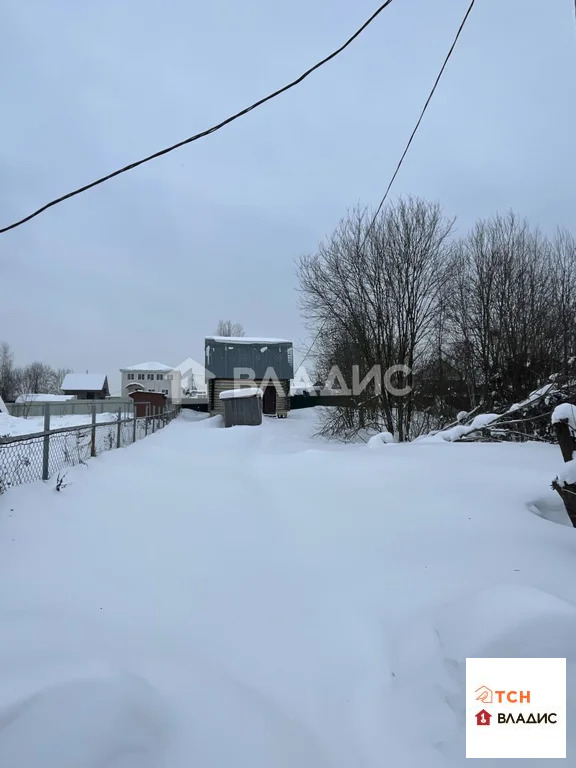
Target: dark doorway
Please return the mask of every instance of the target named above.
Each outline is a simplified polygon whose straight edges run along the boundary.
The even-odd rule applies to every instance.
[[[276,415],[276,405],[277,395],[275,386],[271,385],[267,385],[264,391],[263,396],[263,415]]]

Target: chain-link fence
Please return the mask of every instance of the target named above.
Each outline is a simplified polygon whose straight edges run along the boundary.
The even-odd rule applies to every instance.
[[[165,412],[146,415],[131,415],[127,417],[120,412],[113,421],[97,421],[95,409],[89,423],[76,426],[45,430],[34,434],[0,437],[0,494],[14,486],[39,480],[46,480],[60,475],[69,467],[86,463],[89,459],[105,451],[126,446],[164,427],[178,415],[180,407],[173,407]]]

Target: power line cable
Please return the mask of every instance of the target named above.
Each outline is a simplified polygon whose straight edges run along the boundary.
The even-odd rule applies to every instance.
[[[472,0],[457,31],[456,35],[446,56],[436,79],[403,152],[382,198],[378,206],[369,226],[366,231],[361,247],[363,247],[370,232],[376,221],[378,216],[384,205],[387,199],[392,186],[398,174],[410,148],[430,103],[434,95],[463,30],[477,0]]]
[[[379,214],[382,209],[415,137],[430,103],[435,93],[449,61],[452,56],[458,41],[475,4],[476,0],[472,0],[458,29],[454,39],[419,116],[417,121],[384,194],[372,219],[363,237],[360,249],[364,247],[369,234],[377,219]],[[305,362],[320,335],[328,321],[326,319],[320,327],[301,364]]]
[[[306,354],[301,361],[299,366],[302,366],[304,362],[309,358],[310,353],[317,341],[324,328],[328,321],[324,320],[315,336],[306,353]]]
[[[94,181],[51,201],[27,216],[5,227],[0,229],[1,234],[20,226],[44,212],[50,208],[141,165],[209,135],[215,132],[299,84],[314,72],[343,52],[394,0],[386,0],[362,25],[344,44],[306,71],[296,79],[246,108],[215,125],[201,132],[139,160],[123,167]]]

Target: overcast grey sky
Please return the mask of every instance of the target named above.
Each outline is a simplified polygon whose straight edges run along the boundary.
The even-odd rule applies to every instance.
[[[307,338],[296,308],[294,258],[313,249],[351,205],[378,202],[470,0],[396,0],[346,52],[296,88],[221,131],[58,206],[19,229],[0,236],[0,337],[10,342],[19,364],[38,359],[60,366],[108,373],[115,387],[118,367],[152,359],[175,365],[189,356],[203,359],[203,336],[213,332],[220,317],[242,322],[248,335],[288,337],[303,345]],[[377,8],[378,0],[293,0],[288,4],[259,0],[194,0],[99,2],[29,0],[2,5],[0,188],[0,225],[5,225],[51,199],[100,175],[205,128],[287,82],[345,40]],[[478,217],[513,208],[550,231],[558,224],[574,229],[576,34],[571,0],[479,0],[395,186],[394,195],[409,193],[440,201],[462,232]]]

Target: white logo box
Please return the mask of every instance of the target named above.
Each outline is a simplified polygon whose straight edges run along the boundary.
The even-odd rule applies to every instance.
[[[466,758],[566,758],[566,659],[552,658],[468,658],[466,662]]]

